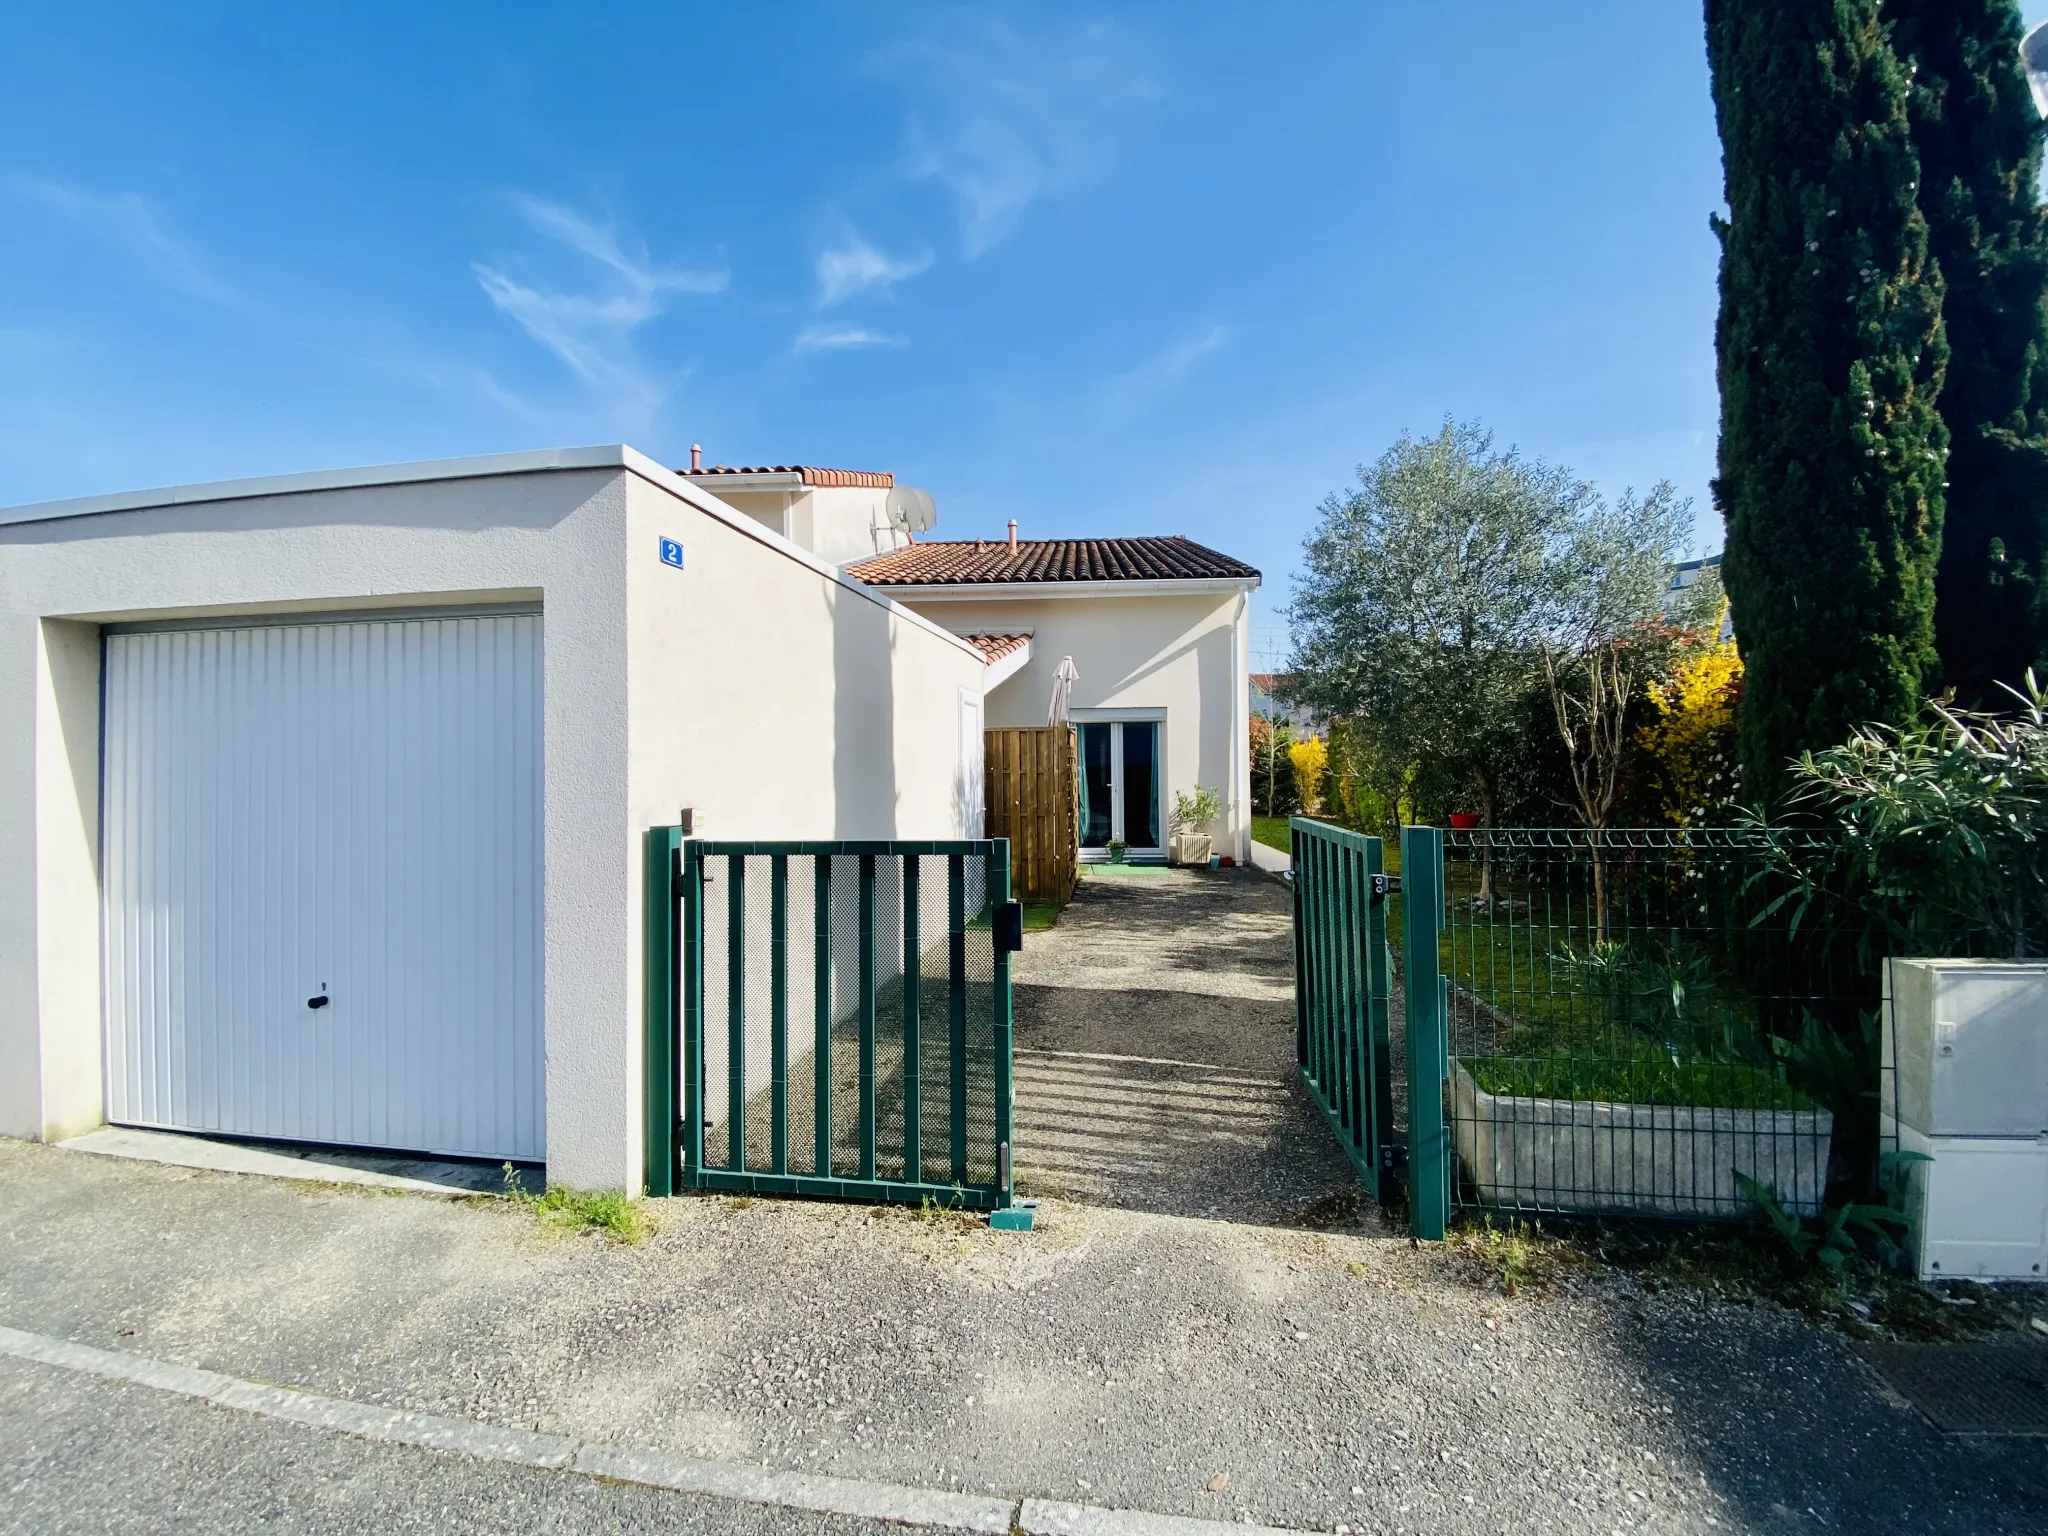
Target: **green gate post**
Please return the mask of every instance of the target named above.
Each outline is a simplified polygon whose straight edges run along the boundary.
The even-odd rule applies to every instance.
[[[677,1161],[676,1044],[679,1033],[681,897],[680,827],[648,828],[644,840],[644,885],[643,946],[645,958],[644,995],[644,1182],[647,1195],[664,1198],[674,1193]]]
[[[992,952],[995,1114],[997,1149],[997,1197],[1000,1208],[1014,1204],[1013,1003],[1010,977],[1011,955],[997,939],[998,915],[1011,898],[1010,845],[1007,839],[995,840],[988,864],[988,895],[991,917],[989,929]]]
[[[1407,1071],[1409,1084],[1410,1233],[1419,1238],[1441,1240],[1445,1235],[1449,1205],[1448,1165],[1443,1097],[1447,1058],[1445,999],[1439,964],[1439,939],[1445,912],[1442,832],[1434,827],[1401,828]]]
[[[698,844],[686,842],[682,848],[683,921],[682,938],[684,987],[682,1007],[685,1111],[682,1159],[684,1186],[693,1188],[704,1166],[703,1112],[704,1108],[703,993],[703,858]]]

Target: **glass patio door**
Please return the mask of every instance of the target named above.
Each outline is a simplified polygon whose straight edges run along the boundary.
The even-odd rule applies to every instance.
[[[1112,840],[1121,839],[1135,855],[1163,852],[1160,804],[1159,722],[1155,721],[1092,721],[1079,724],[1081,767],[1081,844],[1084,849],[1102,849]]]

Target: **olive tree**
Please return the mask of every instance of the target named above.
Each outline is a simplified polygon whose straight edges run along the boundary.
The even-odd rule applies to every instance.
[[[1622,771],[1633,741],[1631,711],[1640,681],[1663,670],[1679,629],[1652,619],[1669,587],[1670,561],[1684,539],[1690,504],[1677,500],[1666,482],[1641,499],[1627,492],[1613,508],[1596,507],[1577,527],[1559,577],[1569,594],[1559,632],[1541,642],[1543,669],[1555,721],[1569,765],[1575,813],[1588,831],[1597,937],[1604,942],[1608,933],[1603,837],[1620,795]],[[1679,619],[1692,618],[1710,602],[1718,619],[1718,583],[1700,582],[1686,593]]]
[[[1361,718],[1416,765],[1444,769],[1472,795],[1483,823],[1494,822],[1504,775],[1527,753],[1528,704],[1546,688],[1546,653],[1564,688],[1574,687],[1581,658],[1656,612],[1689,524],[1689,506],[1666,484],[1611,505],[1572,472],[1497,446],[1481,424],[1448,422],[1431,438],[1404,436],[1372,464],[1360,466],[1356,488],[1324,501],[1289,612],[1296,648],[1291,664],[1296,696],[1326,715]]]

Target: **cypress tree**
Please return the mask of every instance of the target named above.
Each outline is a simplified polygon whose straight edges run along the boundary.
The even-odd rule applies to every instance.
[[[1842,742],[1857,723],[1908,719],[1934,675],[1933,581],[1940,536],[1946,432],[1935,406],[1945,362],[1939,275],[1929,266],[1907,110],[1908,74],[1890,47],[1876,0],[1706,0],[1707,39],[1724,160],[1727,219],[1714,221],[1722,242],[1717,350],[1722,416],[1715,498],[1729,530],[1724,575],[1748,677],[1741,744],[1745,787],[1753,798],[1770,799],[1792,755]]]
[[[1909,107],[1930,250],[1944,280],[1943,319],[1951,352],[1939,404],[1950,438],[1942,548],[1936,581],[1936,635],[1944,683],[1975,708],[2011,703],[1995,684],[2015,682],[2048,651],[2048,592],[2044,592],[2043,563],[2048,554],[2048,228],[2038,197],[2043,131],[2018,54],[2024,28],[2016,0],[1885,0],[1896,53],[1916,68]]]

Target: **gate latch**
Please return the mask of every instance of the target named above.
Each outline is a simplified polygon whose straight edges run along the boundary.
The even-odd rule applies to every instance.
[[[1369,877],[1370,900],[1375,901],[1383,901],[1391,893],[1397,893],[1402,889],[1400,876],[1374,874]]]
[[[999,952],[1015,953],[1022,951],[1024,931],[1022,902],[1013,899],[1003,903],[995,910],[993,923],[995,946]]]

